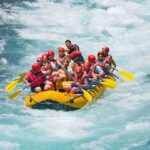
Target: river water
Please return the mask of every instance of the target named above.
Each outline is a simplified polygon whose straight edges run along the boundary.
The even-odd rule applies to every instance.
[[[0,92],[0,150],[92,150],[150,150],[150,56],[150,4],[149,0],[33,0],[0,0]],[[54,49],[57,56],[57,46],[64,46],[65,39],[69,39],[74,43],[78,44],[85,58],[90,54],[95,54],[105,45],[110,46],[110,52],[117,63],[118,68],[135,73],[135,80],[122,83],[118,82],[118,87],[114,90],[107,90],[102,98],[82,110],[68,112],[49,110],[34,110],[24,106],[24,99],[29,90],[26,90],[12,102],[7,99],[8,94],[4,92],[4,86],[17,76],[20,72],[29,70],[31,66],[35,61],[38,56],[50,49]],[[24,86],[22,83],[20,87]]]

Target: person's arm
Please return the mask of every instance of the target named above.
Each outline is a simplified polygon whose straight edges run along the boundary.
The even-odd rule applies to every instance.
[[[81,87],[85,89],[88,87],[88,78],[85,78],[84,80],[84,84],[81,84]]]
[[[112,75],[114,70],[115,70],[116,66],[117,66],[113,58],[112,57],[111,62],[112,66],[110,72],[111,76]]]
[[[28,76],[27,73],[23,79],[24,83],[30,86],[30,82],[28,80]]]

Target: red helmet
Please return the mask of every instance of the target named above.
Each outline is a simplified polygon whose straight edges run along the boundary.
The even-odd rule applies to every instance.
[[[58,52],[65,52],[65,49],[62,47],[58,47]]]
[[[48,54],[46,53],[44,54],[42,54],[42,60],[46,58],[47,59],[48,58]]]
[[[96,57],[93,55],[89,55],[88,58],[88,62],[95,62],[96,61]]]
[[[36,72],[39,72],[41,68],[41,65],[38,63],[34,63],[32,66],[32,70]]]
[[[81,66],[77,66],[75,69],[75,72],[80,73],[82,73],[82,67]]]
[[[85,68],[89,68],[90,70],[90,66],[91,66],[89,62],[85,62],[84,65]]]
[[[108,54],[109,52],[109,47],[105,46],[102,48],[102,51],[103,53]]]
[[[38,57],[37,60],[37,62],[41,62],[42,61],[42,57]]]
[[[49,50],[48,52],[48,56],[54,56],[54,51],[53,50]]]

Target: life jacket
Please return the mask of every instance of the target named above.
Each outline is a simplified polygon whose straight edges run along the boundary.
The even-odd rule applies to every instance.
[[[44,83],[45,82],[45,78],[41,72],[40,72],[36,74],[31,70],[32,71],[27,72],[27,74],[28,82],[31,83],[33,82],[33,84],[31,84],[31,87],[37,87]],[[34,84],[34,82],[35,82],[35,83]]]
[[[79,64],[80,63],[81,64],[85,62],[85,61],[83,57],[81,53],[80,55],[79,55],[76,57],[72,59],[75,63]],[[79,46],[75,44],[73,44],[69,52],[67,53],[70,54],[76,50],[80,51]]]
[[[70,54],[74,51],[76,50],[80,50],[79,46],[75,44],[73,44],[68,53],[69,54]]]
[[[84,79],[89,77],[86,75],[88,74],[83,73],[82,77],[78,77],[77,73],[75,71],[74,76],[75,81],[81,83],[79,84],[84,84]]]
[[[75,63],[79,64],[83,64],[85,61],[82,55],[80,53],[80,55],[72,59]]]

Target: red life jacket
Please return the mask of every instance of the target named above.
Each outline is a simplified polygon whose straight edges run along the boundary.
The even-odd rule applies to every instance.
[[[31,87],[37,87],[44,83],[45,79],[45,77],[41,77],[43,74],[41,72],[37,74],[35,74],[32,70],[28,72],[27,73],[28,82],[33,83],[31,82],[36,82],[32,84],[31,83]]]
[[[83,73],[82,77],[78,77],[76,72],[75,71],[74,76],[75,81],[81,83],[79,84],[84,84],[84,79],[89,77],[84,73]]]

